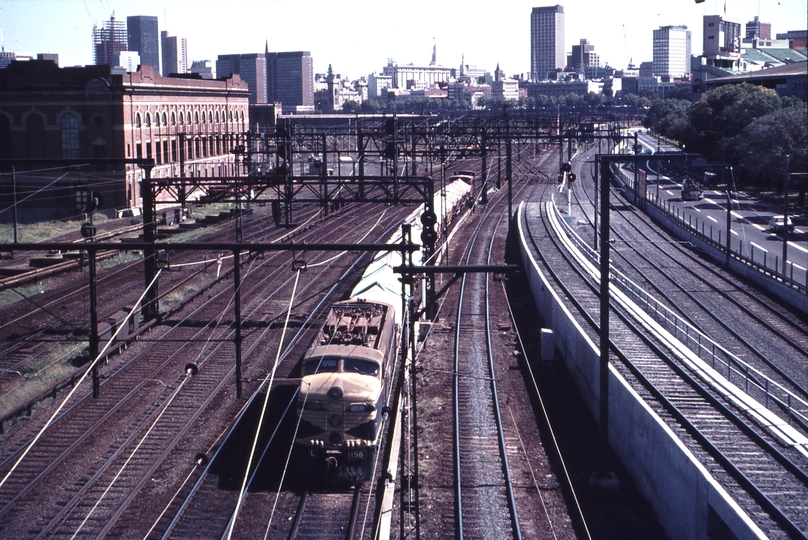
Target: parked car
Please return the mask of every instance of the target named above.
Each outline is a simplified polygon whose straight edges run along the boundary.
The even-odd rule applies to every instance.
[[[786,218],[782,215],[775,215],[770,218],[769,225],[769,231],[776,234],[785,233],[789,233],[793,232],[795,228],[793,223],[790,218]]]

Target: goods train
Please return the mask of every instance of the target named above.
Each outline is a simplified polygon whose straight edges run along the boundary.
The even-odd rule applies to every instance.
[[[400,276],[393,272],[394,267],[401,264],[400,252],[379,253],[368,266],[348,299],[332,305],[321,328],[300,363],[300,381],[297,406],[300,421],[295,442],[295,453],[298,469],[307,479],[328,483],[361,481],[371,477],[383,433],[382,422],[395,382],[398,327],[402,324],[401,310],[394,307],[402,305]],[[473,194],[472,185],[473,173],[454,175],[444,189],[435,194],[433,205],[438,215],[437,229],[439,242],[444,230],[457,218]],[[412,226],[413,241],[420,239],[423,204],[403,221]],[[402,240],[399,230],[387,242],[396,244]]]
[[[393,372],[396,358],[396,337],[395,308],[387,303],[359,300],[336,302],[329,310],[325,322],[301,361],[301,378],[297,402],[300,418],[296,441],[299,468],[310,478],[328,481],[361,481],[371,476],[382,433],[381,424],[394,380]]]

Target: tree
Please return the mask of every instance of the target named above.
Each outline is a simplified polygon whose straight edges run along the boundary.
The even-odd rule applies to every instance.
[[[361,103],[360,110],[363,113],[377,113],[382,110],[382,106],[378,101],[374,100],[366,100]]]
[[[606,100],[606,96],[592,92],[590,92],[583,97],[584,102],[591,107],[596,107],[602,105]]]
[[[693,140],[686,141],[688,148],[714,159],[725,159],[725,147],[721,144],[722,140],[734,137],[755,120],[781,108],[781,100],[774,91],[745,83],[738,85],[727,85],[703,94],[690,113],[690,124],[695,131]]]
[[[356,113],[361,109],[361,104],[355,101],[348,100],[343,103],[342,108],[342,113],[352,114]]]
[[[634,94],[630,93],[626,93],[620,92],[618,96],[622,103],[626,104],[631,108],[637,109],[650,108],[653,100]]]
[[[785,156],[790,155],[790,172],[808,172],[808,116],[805,103],[800,102],[797,106],[790,107],[772,112],[755,120],[745,127],[741,133],[727,142],[727,148],[733,155],[747,180],[761,187],[781,187],[785,172]]]
[[[690,124],[690,116],[693,105],[690,101],[678,99],[658,99],[653,101],[642,123],[648,128],[652,128],[662,136],[688,144],[693,138],[694,133]]]

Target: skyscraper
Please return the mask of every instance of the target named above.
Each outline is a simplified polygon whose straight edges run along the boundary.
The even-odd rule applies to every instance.
[[[665,26],[653,31],[653,75],[660,76],[681,78],[690,73],[691,49],[691,33],[684,24],[677,26]]]
[[[286,52],[267,52],[265,54],[266,59],[267,87],[267,98],[270,103],[280,102],[286,107],[314,107],[313,74],[313,60],[308,51]]]
[[[264,54],[256,53],[250,54],[242,54],[220,55],[217,57],[216,68],[217,77],[224,77],[235,73],[240,75],[241,79],[247,82],[251,94],[249,100],[249,104],[260,104],[267,103],[267,82],[268,80],[267,59]]]
[[[161,31],[162,61],[162,76],[168,76],[175,73],[184,73],[188,72],[187,51],[187,39],[175,36],[169,36],[167,31]]]
[[[114,66],[118,65],[119,55],[121,52],[128,51],[128,46],[126,24],[121,21],[116,21],[114,15],[100,27],[94,24],[93,31],[93,45],[94,61],[95,65],[107,65]]]
[[[549,78],[548,74],[557,70],[563,70],[565,63],[565,23],[563,6],[556,5],[548,7],[534,7],[531,14],[531,79],[535,82],[545,80]]]
[[[153,67],[155,73],[160,73],[160,62],[158,20],[157,16],[129,16],[127,19],[128,50],[137,52],[139,53],[142,65],[149,65]]]

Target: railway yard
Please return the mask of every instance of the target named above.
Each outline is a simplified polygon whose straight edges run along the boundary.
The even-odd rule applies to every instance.
[[[33,387],[31,381],[86,346],[90,318],[88,276],[78,263],[28,281],[7,277],[3,288],[21,298],[0,306],[0,401],[5,402],[0,437],[0,533],[5,538],[564,538],[662,538],[680,535],[662,514],[677,504],[653,500],[613,440],[610,448],[600,447],[597,417],[559,353],[543,358],[542,328],[550,324],[534,303],[525,266],[520,269],[520,241],[587,340],[598,343],[600,307],[595,266],[595,185],[591,180],[597,146],[580,147],[571,163],[577,178],[569,195],[558,190],[558,148],[515,143],[511,186],[480,185],[481,161],[463,158],[447,172],[472,171],[474,197],[453,209],[452,224],[439,231],[433,264],[455,269],[435,275],[436,300],[430,322],[402,329],[402,344],[415,343],[414,352],[397,357],[395,390],[386,408],[373,475],[361,482],[335,485],[312,483],[297,467],[293,447],[298,425],[299,362],[332,303],[347,298],[376,253],[357,249],[323,250],[306,246],[386,244],[418,206],[346,202],[325,215],[315,203],[299,204],[294,226],[276,226],[269,207],[254,205],[176,235],[173,243],[295,243],[295,251],[171,251],[159,270],[160,318],[140,320],[145,268],[141,254],[123,250],[97,263],[97,311],[111,345],[93,375],[88,357],[70,357],[74,373],[52,370],[49,381]],[[610,366],[682,445],[730,503],[704,517],[710,538],[733,538],[741,526],[728,521],[726,507],[742,518],[744,529],[769,538],[804,538],[808,533],[808,329],[805,316],[722,268],[661,229],[614,188],[611,197],[612,284],[628,297],[610,310]],[[116,220],[100,228],[133,230],[128,220]],[[633,315],[628,301],[642,305],[643,315]],[[59,241],[78,240],[78,232]]]

